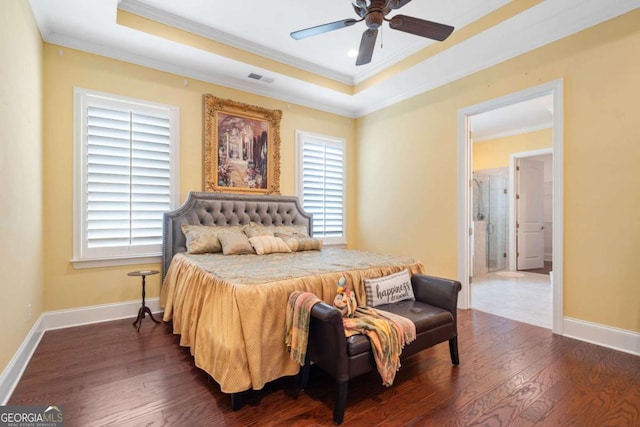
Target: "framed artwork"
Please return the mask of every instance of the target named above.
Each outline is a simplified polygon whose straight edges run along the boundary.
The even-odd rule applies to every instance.
[[[271,110],[205,94],[203,98],[204,108],[204,191],[268,194],[279,194],[280,158],[280,134],[279,130],[282,110]]]

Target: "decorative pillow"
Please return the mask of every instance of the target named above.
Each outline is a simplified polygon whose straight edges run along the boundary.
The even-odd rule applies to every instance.
[[[415,300],[410,275],[407,268],[397,273],[382,277],[373,279],[364,279],[365,291],[366,295],[367,305],[371,307],[375,307],[384,304],[392,303],[405,300]]]
[[[265,226],[254,222],[249,222],[251,223],[242,227],[242,231],[243,231],[249,239],[256,236],[274,236],[273,232]]]
[[[296,231],[297,232],[299,237],[311,237],[309,236],[308,227],[305,225],[294,225],[293,227]]]
[[[224,255],[247,254],[255,253],[246,235],[241,231],[237,231],[235,232],[229,232],[220,234],[218,237],[222,247],[222,251]]]
[[[314,250],[321,250],[322,246],[322,240],[316,238],[306,237],[283,237],[283,239],[287,246],[294,252]],[[277,237],[282,237],[279,233],[275,233]]]
[[[214,253],[222,252],[222,247],[218,238],[220,234],[232,231],[239,231],[241,228],[234,226],[225,227],[182,224],[181,229],[186,238],[187,252],[191,254]]]
[[[260,236],[250,237],[249,241],[256,253],[256,254],[260,255],[274,253],[286,253],[291,252],[291,250],[280,237],[276,237],[268,235],[262,235]]]
[[[281,226],[269,226],[268,228],[272,231],[274,235],[279,234],[282,238],[286,240],[286,237],[309,237],[307,226],[303,225],[299,225],[287,226],[279,225]]]

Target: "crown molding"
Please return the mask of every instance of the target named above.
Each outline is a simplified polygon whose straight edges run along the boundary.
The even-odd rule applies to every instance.
[[[379,84],[352,95],[342,93],[286,75],[279,74],[194,48],[183,56],[197,58],[187,66],[186,61],[176,60],[171,53],[176,47],[172,42],[162,55],[151,53],[158,51],[140,51],[121,44],[102,44],[82,39],[80,35],[65,35],[42,29],[52,28],[46,18],[35,13],[43,38],[47,42],[100,55],[202,81],[352,118],[361,117],[485,69],[640,7],[639,0],[617,0],[614,4],[597,0],[565,0],[561,2],[545,1],[519,14],[416,65],[394,75]],[[275,78],[275,83],[269,85],[245,78],[245,69]]]
[[[246,79],[240,80],[214,71],[208,72],[187,68],[180,64],[158,60],[153,58],[124,50],[96,44],[56,33],[50,33],[45,41],[49,43],[122,61],[173,74],[182,78],[186,77],[221,86],[271,98],[351,118],[355,118],[353,108],[341,106],[332,102],[319,101],[316,95],[303,96],[292,94],[281,88],[270,85],[268,86],[258,81]],[[254,67],[257,72],[263,71]],[[284,80],[281,75],[278,80]],[[265,74],[270,73],[264,69]]]
[[[229,34],[167,12],[135,0],[122,0],[118,5],[119,9],[189,32],[251,53],[266,58],[325,77],[350,85],[354,85],[354,79],[348,75],[320,65],[309,62],[259,44]]]
[[[379,102],[371,102],[356,110],[355,117],[361,117],[398,103],[488,68],[606,21],[638,8],[640,4],[639,0],[620,0],[612,4],[596,0],[563,0],[563,2],[555,2],[545,1],[529,9],[526,14],[517,15],[501,23],[394,76],[393,81],[404,83],[405,89],[396,84],[393,88],[393,96],[383,97]],[[530,37],[534,33],[538,37]]]

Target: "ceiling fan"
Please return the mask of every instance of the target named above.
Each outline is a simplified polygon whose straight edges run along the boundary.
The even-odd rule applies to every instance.
[[[351,0],[355,11],[361,19],[346,19],[316,26],[290,33],[292,38],[298,40],[351,26],[364,20],[367,27],[363,34],[357,58],[356,65],[364,65],[371,61],[379,28],[384,21],[389,22],[389,27],[393,29],[439,41],[445,40],[453,31],[455,27],[404,15],[396,15],[390,19],[386,17],[392,10],[399,9],[407,4],[412,0]]]

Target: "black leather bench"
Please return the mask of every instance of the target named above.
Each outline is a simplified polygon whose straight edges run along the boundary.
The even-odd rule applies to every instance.
[[[308,384],[309,372],[311,361],[334,378],[337,383],[337,395],[334,411],[334,422],[339,425],[343,421],[347,395],[348,380],[377,369],[373,355],[369,338],[365,335],[355,335],[346,339],[340,311],[325,303],[318,303],[312,309],[309,330],[309,338],[306,362],[301,371],[301,388],[305,389]],[[459,365],[457,338],[457,298],[462,285],[457,281],[417,274],[412,276],[411,280],[416,301],[403,301],[379,306],[375,308],[388,311],[410,319],[416,326],[416,340],[405,346],[401,356],[401,360],[422,350],[448,340],[452,364]]]

